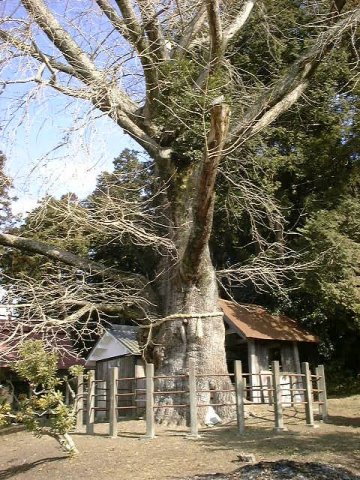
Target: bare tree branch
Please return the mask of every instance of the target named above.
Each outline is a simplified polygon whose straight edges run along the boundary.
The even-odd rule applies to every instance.
[[[182,35],[174,49],[171,56],[175,57],[184,55],[196,38],[201,29],[202,28],[207,17],[206,7],[205,4],[202,4],[198,11],[195,14],[185,29]]]
[[[291,107],[301,96],[307,87],[311,78],[320,62],[327,52],[348,32],[356,28],[360,22],[360,10],[358,8],[344,15],[336,24],[330,26],[315,39],[312,46],[299,58],[295,62],[284,77],[274,84],[270,91],[263,95],[248,109],[244,116],[230,132],[229,139],[226,146],[230,149],[242,145],[245,141],[265,128]]]
[[[215,184],[218,166],[222,157],[223,148],[227,135],[230,117],[230,107],[224,103],[214,104],[211,110],[211,126],[207,141],[201,169],[199,176],[198,189],[193,213],[194,217],[191,233],[186,248],[183,259],[183,264],[182,268],[184,273],[191,276],[198,275],[204,251],[207,247],[211,232],[215,197]]]
[[[24,0],[22,3],[32,17],[51,41],[56,46],[76,72],[76,76],[86,84],[92,84],[93,82],[104,83],[104,76],[97,69],[94,64],[68,33],[64,29],[46,6],[42,0]],[[132,111],[135,107],[129,99],[126,107],[126,100],[124,97],[124,108],[128,111]]]
[[[223,35],[222,24],[220,16],[219,0],[206,0],[207,11],[209,27],[210,34],[211,48],[211,61],[218,61],[222,59],[224,52]]]
[[[163,32],[160,23],[158,19],[158,13],[155,8],[154,3],[150,0],[138,0],[139,5],[143,21],[143,27],[147,35],[149,43],[150,51],[153,58],[158,62],[168,59],[169,57],[167,50],[166,50]]]
[[[75,70],[71,66],[57,61],[57,60],[50,56],[40,51],[40,50],[33,40],[30,45],[23,42],[10,33],[4,30],[0,30],[0,39],[13,46],[18,50],[26,55],[29,55],[40,62],[44,62],[53,69],[66,73],[70,75],[75,75]]]
[[[138,115],[138,105],[115,83],[109,83],[105,72],[100,71],[85,52],[81,49],[68,33],[60,24],[46,6],[42,0],[24,0],[24,6],[49,39],[58,49],[70,65],[68,69],[60,63],[59,70],[65,73],[70,73],[89,87],[88,98],[96,107],[105,112],[151,154],[156,157],[164,155],[156,141],[146,133],[141,124],[141,119]],[[46,60],[47,56],[41,53],[37,47],[28,47],[23,42],[19,41],[14,37],[3,32],[2,38],[21,51],[40,61]],[[60,86],[54,81],[47,84],[66,94],[71,94],[76,98],[76,91]],[[137,38],[141,32],[140,25],[134,23],[130,18],[125,19],[131,24],[132,34]],[[50,58],[48,65],[56,69],[56,65]],[[124,6],[130,6],[125,0]],[[79,98],[85,98],[79,93]],[[129,10],[124,10],[130,15]]]
[[[140,25],[137,21],[135,14],[129,2],[117,2],[124,18],[121,18],[117,13],[108,0],[96,0],[98,5],[120,34],[135,48],[143,67],[144,76],[149,96],[155,88],[157,79],[156,70],[152,61],[150,53],[151,53],[149,42],[143,32]]]
[[[246,23],[249,18],[255,4],[256,0],[246,0],[244,4],[231,24],[227,26],[224,32],[224,49],[226,46],[239,32]]]
[[[110,269],[100,263],[91,261],[66,251],[57,248],[40,241],[4,233],[0,233],[0,243],[1,245],[43,255],[53,260],[62,262],[62,263],[76,267],[82,270],[96,274],[100,274],[106,277],[115,279],[143,288],[147,287],[149,283],[147,279],[140,275],[136,274],[129,274],[124,272],[120,272],[116,270]]]
[[[291,285],[290,280],[295,277],[300,277],[304,272],[314,268],[317,262],[313,261],[311,262],[303,260],[302,255],[289,249],[284,249],[283,245],[278,245],[274,242],[268,250],[262,252],[258,255],[247,262],[236,264],[216,272],[218,279],[226,291],[233,291],[240,286],[250,283],[260,292],[275,292],[280,293],[285,296],[292,287],[284,288],[284,281]]]

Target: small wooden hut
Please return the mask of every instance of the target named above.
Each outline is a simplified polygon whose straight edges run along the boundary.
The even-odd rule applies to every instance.
[[[244,304],[240,305],[230,301],[221,300],[220,305],[223,311],[226,331],[226,348],[228,364],[230,371],[235,360],[241,360],[245,372],[252,374],[251,379],[252,387],[260,387],[253,390],[251,401],[264,401],[264,394],[261,390],[261,386],[267,387],[270,381],[271,369],[271,362],[275,360],[280,361],[281,371],[289,373],[301,373],[301,360],[308,362],[309,358],[300,358],[299,346],[312,344],[316,344],[320,341],[316,336],[301,328],[296,321],[284,315],[277,315],[271,314],[261,306]],[[288,378],[283,378],[283,384],[288,385],[292,380]]]
[[[99,420],[107,417],[105,413],[108,409],[109,400],[106,393],[110,377],[110,372],[112,367],[119,367],[119,372],[118,393],[123,395],[119,397],[118,406],[123,408],[120,412],[120,416],[131,416],[135,413],[133,409],[135,396],[125,394],[130,393],[135,393],[136,390],[144,387],[144,380],[131,380],[134,378],[144,378],[144,365],[138,343],[137,338],[137,327],[126,325],[111,325],[109,328],[105,329],[103,334],[92,349],[86,361],[86,367],[95,370],[96,388],[96,397],[97,419]],[[140,395],[137,399],[137,411],[144,406]]]

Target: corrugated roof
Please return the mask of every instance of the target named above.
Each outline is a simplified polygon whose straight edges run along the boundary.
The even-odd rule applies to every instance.
[[[138,327],[134,326],[122,325],[112,325],[107,331],[127,348],[131,353],[136,354],[141,354],[139,344],[137,340],[137,335]]]
[[[318,337],[310,333],[298,325],[296,321],[284,315],[275,315],[271,314],[264,308],[258,305],[242,304],[240,305],[230,301],[224,300],[220,300],[219,304],[223,311],[225,316],[225,321],[232,326],[243,336],[248,339],[267,340],[275,340],[319,343]]]

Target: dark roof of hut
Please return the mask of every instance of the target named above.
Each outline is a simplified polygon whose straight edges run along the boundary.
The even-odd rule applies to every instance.
[[[118,325],[111,325],[111,327],[106,330],[114,337],[126,347],[131,353],[136,354],[141,354],[140,350],[139,345],[137,338],[138,326]]]
[[[239,304],[225,300],[220,300],[219,304],[224,313],[224,317],[227,324],[232,327],[242,336],[247,339],[293,341],[319,343],[318,337],[310,333],[298,325],[296,321],[284,315],[277,315],[271,314],[264,308],[258,305],[246,304]]]

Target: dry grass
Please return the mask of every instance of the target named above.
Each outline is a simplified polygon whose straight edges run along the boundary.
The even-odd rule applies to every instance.
[[[216,472],[229,472],[240,466],[236,461],[238,452],[254,453],[257,460],[273,460],[283,458],[299,461],[315,461],[343,466],[356,473],[360,473],[360,395],[345,398],[330,400],[329,411],[329,422],[314,429],[306,426],[303,411],[286,410],[285,422],[288,428],[287,432],[277,433],[272,432],[271,414],[267,408],[258,406],[255,411],[256,417],[251,417],[247,423],[246,433],[240,438],[237,434],[235,424],[223,425],[217,428],[202,430],[200,439],[195,440],[185,439],[186,429],[175,428],[171,430],[157,427],[157,438],[150,440],[139,439],[144,433],[144,421],[131,421],[119,423],[119,437],[115,439],[107,438],[107,424],[96,425],[96,435],[91,437],[84,434],[74,435],[81,454],[72,460],[62,455],[54,441],[49,438],[37,439],[22,431],[0,436],[0,480],[9,479],[40,479],[64,480],[78,478],[110,480],[119,478],[123,480],[158,479],[179,479],[187,475]]]

